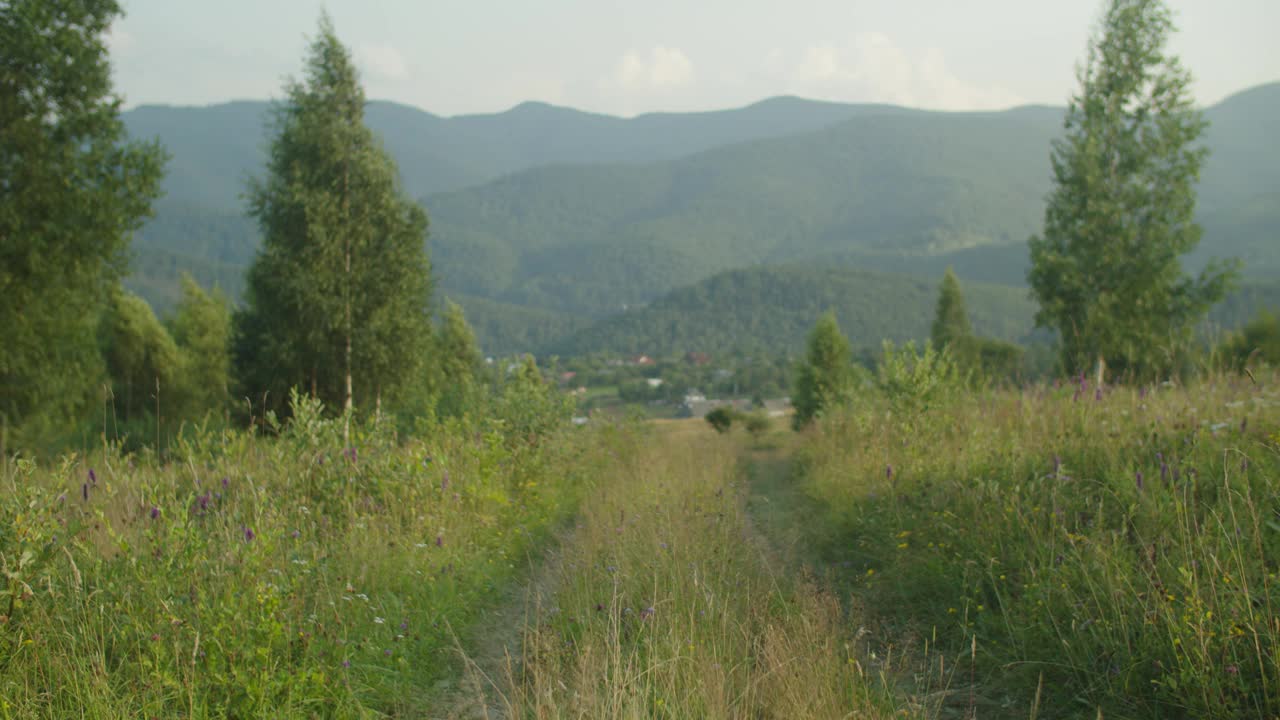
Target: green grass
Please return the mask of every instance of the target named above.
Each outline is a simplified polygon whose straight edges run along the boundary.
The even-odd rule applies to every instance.
[[[739,428],[719,436],[702,420],[591,426],[541,435],[488,420],[425,426],[422,438],[399,442],[378,427],[361,427],[350,451],[340,442],[341,426],[302,408],[277,439],[232,432],[191,432],[163,459],[108,448],[47,463],[9,458],[0,474],[0,717],[457,717],[466,695],[478,694],[493,716],[519,718],[1093,717],[1124,718],[1276,717],[1280,705],[1280,375],[1255,373],[1256,379],[1216,376],[1189,387],[1079,389],[1073,384],[1016,391],[957,391],[921,411],[870,394],[797,436],[778,423],[754,437]]]
[[[868,612],[868,621],[887,637],[928,639],[931,650],[919,659],[922,667],[976,655],[976,669],[947,702],[953,710],[1007,717],[1078,717],[1100,711],[1107,717],[1275,717],[1280,711],[1280,396],[1273,374],[1257,385],[1243,377],[1216,377],[1185,388],[1128,389],[1067,387],[965,395],[923,414],[904,416],[873,399],[823,422],[805,437],[798,483],[817,508],[805,536],[833,570],[830,578]]]
[[[630,439],[633,447],[619,454],[612,482],[604,483],[585,501],[577,526],[555,558],[557,570],[527,623],[523,648],[502,689],[504,716],[526,718],[764,718],[891,717],[896,705],[880,678],[882,664],[868,658],[858,629],[844,622],[838,600],[803,577],[777,574],[771,549],[754,530],[744,507],[743,470],[736,438],[719,438],[700,420],[654,424],[650,433]]]
[[[196,435],[163,460],[104,449],[49,464],[7,459],[0,475],[0,558],[6,577],[0,601],[0,717],[308,717],[419,716],[459,669],[456,648],[484,629],[477,622],[515,586],[529,559],[570,515],[603,460],[588,429],[540,438],[509,437],[487,422],[431,427],[426,439],[397,444],[384,430],[365,428],[345,450],[338,424],[301,411],[279,439],[265,439],[238,432]]]

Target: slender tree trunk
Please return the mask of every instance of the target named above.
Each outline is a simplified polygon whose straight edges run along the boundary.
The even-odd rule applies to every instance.
[[[1097,357],[1096,374],[1096,386],[1100,388],[1103,386],[1105,378],[1106,363],[1104,358],[1100,353]]]
[[[349,219],[349,168],[344,162],[344,186],[343,190],[345,273],[344,309],[345,343],[345,392],[344,415],[344,445],[350,446],[350,419],[353,407],[352,358],[352,324],[351,301],[351,231]]]

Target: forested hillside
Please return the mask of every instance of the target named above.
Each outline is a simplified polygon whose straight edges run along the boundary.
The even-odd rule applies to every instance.
[[[546,349],[567,356],[597,351],[664,356],[689,352],[767,354],[802,346],[817,316],[830,309],[835,311],[843,331],[855,347],[878,347],[882,339],[901,341],[927,338],[937,296],[937,279],[808,265],[790,265],[728,271],[689,287],[678,289],[648,306],[613,317]],[[969,283],[963,288],[974,328],[980,334],[1010,340],[1024,340],[1032,330],[1034,307],[1023,288]]]
[[[529,103],[502,114],[444,119],[401,106],[372,102],[369,121],[398,160],[407,190],[422,196],[431,220],[430,251],[440,288],[469,310],[485,348],[507,350],[575,346],[555,339],[598,319],[625,312],[719,272],[756,265],[809,262],[935,278],[951,264],[963,280],[1022,286],[1027,273],[1026,238],[1039,230],[1049,179],[1048,145],[1059,132],[1062,114],[1058,108],[1027,108],[995,113],[929,113],[877,106],[845,106],[780,98],[731,112],[642,116],[629,121]],[[207,109],[141,108],[126,116],[134,134],[159,134],[174,152],[165,201],[135,242],[132,287],[162,309],[178,296],[177,273],[186,268],[204,283],[218,283],[235,296],[258,241],[236,195],[262,160],[257,135],[266,105],[234,103]],[[1280,152],[1264,138],[1280,116],[1280,84],[1243,92],[1207,110],[1209,159],[1200,188],[1204,242],[1188,261],[1194,269],[1214,257],[1241,257],[1247,277],[1280,276]],[[513,321],[515,307],[533,311]]]

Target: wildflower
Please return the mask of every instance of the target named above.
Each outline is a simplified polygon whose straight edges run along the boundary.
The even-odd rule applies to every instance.
[[[152,634],[151,639],[151,641],[156,642],[160,640],[160,635],[158,634]]]
[[[342,663],[342,667],[345,668],[350,668],[351,664],[350,660],[348,659],[344,659]]]
[[[1227,665],[1224,669],[1227,674],[1232,675],[1236,675],[1240,672],[1236,665],[1232,664],[1233,665]]]
[[[91,467],[88,471],[88,475],[89,481],[92,485],[96,487],[97,483],[97,479],[94,471]]]
[[[892,466],[887,464],[885,469],[886,479],[892,480],[893,475],[893,471]]]
[[[435,543],[437,547],[442,547],[443,545],[443,540],[442,535],[438,535],[436,539]]]
[[[649,619],[655,614],[655,609],[652,605],[642,610],[641,615],[640,614],[641,619]]]
[[[1100,385],[1095,392],[1095,401],[1101,401],[1103,398],[1103,391]]]
[[[89,484],[85,482],[82,486],[82,494],[83,500],[87,502],[89,498]]]
[[[392,650],[388,648],[384,650],[384,656],[388,657],[392,656]]]
[[[403,633],[403,631],[407,631],[408,627],[408,625],[407,621],[402,621],[399,627],[399,628]]]
[[[1249,461],[1247,457],[1241,458],[1240,468],[1242,472],[1247,471],[1249,466]]]
[[[383,624],[385,623],[385,619],[381,617],[375,616],[374,619],[375,624]]]
[[[153,520],[157,520],[161,513],[160,509],[158,507],[153,505],[150,511],[150,518]]]
[[[1143,488],[1143,475],[1141,471],[1137,471],[1135,474],[1136,485],[1138,490],[1141,491]]]
[[[225,475],[221,480],[222,489],[227,490],[229,486],[229,478]]]
[[[291,532],[291,536],[294,540],[295,539],[299,538],[300,534],[300,530],[295,529]]]
[[[255,536],[254,531],[250,528],[246,526],[242,528],[244,538],[246,542],[250,542],[254,540]]]
[[[1147,388],[1145,385],[1139,388],[1139,399],[1145,399],[1147,392]]]

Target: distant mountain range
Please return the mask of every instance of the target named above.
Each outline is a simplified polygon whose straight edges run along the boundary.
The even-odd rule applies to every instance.
[[[801,262],[926,276],[930,285],[948,263],[966,280],[1019,286],[1026,276],[1026,237],[1039,230],[1048,189],[1050,141],[1061,133],[1062,108],[1033,107],[989,113],[937,113],[874,105],[847,105],[780,98],[736,110],[620,119],[530,103],[500,114],[443,118],[391,103],[370,103],[367,120],[397,161],[407,190],[422,199],[433,223],[428,245],[441,291],[462,303],[488,352],[554,347],[584,349],[590,323],[651,303],[665,293],[732,269]],[[255,230],[242,216],[244,179],[260,171],[269,134],[268,104],[234,103],[206,108],[142,107],[124,114],[133,135],[159,138],[173,156],[157,216],[137,237],[133,287],[159,307],[172,303],[181,269],[236,294],[258,242]],[[1199,189],[1205,240],[1188,264],[1196,268],[1211,257],[1242,257],[1253,277],[1280,278],[1280,152],[1271,136],[1280,122],[1280,83],[1248,90],[1207,109],[1209,160]]]

